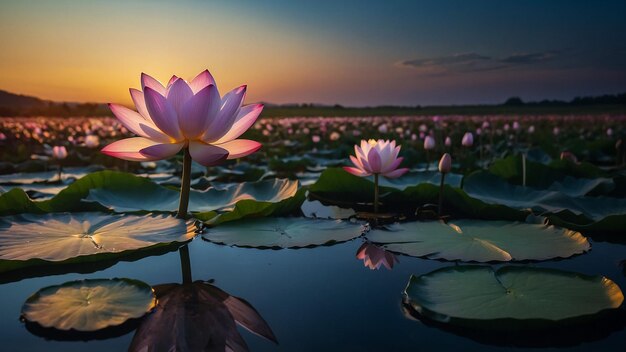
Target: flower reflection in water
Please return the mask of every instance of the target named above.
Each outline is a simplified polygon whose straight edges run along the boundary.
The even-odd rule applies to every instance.
[[[237,324],[257,335],[277,343],[277,339],[269,326],[256,310],[247,301],[229,294],[206,281],[191,282],[191,277],[188,253],[186,246],[181,249],[181,262],[183,270],[183,284],[172,283],[153,286],[158,301],[157,308],[141,322],[133,338],[129,351],[240,351],[248,351],[248,346],[237,330]]]
[[[368,267],[372,270],[379,269],[382,265],[391,270],[396,262],[400,262],[399,261],[396,256],[392,253],[370,242],[366,242],[361,245],[357,251],[356,258],[364,261],[364,266]]]

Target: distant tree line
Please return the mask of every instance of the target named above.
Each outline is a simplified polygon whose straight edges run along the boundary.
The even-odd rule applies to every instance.
[[[576,97],[570,101],[554,100],[544,100],[536,102],[524,102],[520,97],[511,97],[505,101],[504,106],[537,106],[541,107],[543,106],[547,107],[560,106],[581,106],[604,105],[626,105],[626,93],[621,94],[583,97]]]

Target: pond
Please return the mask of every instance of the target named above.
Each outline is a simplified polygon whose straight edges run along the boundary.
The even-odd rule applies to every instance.
[[[477,336],[460,331],[450,332],[408,318],[402,308],[402,294],[410,275],[421,275],[442,267],[458,265],[453,263],[402,256],[392,270],[369,270],[355,255],[363,240],[357,239],[335,245],[301,249],[265,250],[219,245],[197,238],[189,244],[193,280],[214,280],[213,284],[230,294],[244,299],[254,306],[270,326],[279,341],[279,346],[239,328],[251,351],[305,351],[334,350],[395,351],[422,350],[469,351],[473,350],[490,351],[504,350],[506,346],[522,346],[561,347],[565,350],[617,351],[621,349],[626,338],[626,332],[623,327],[616,326],[609,328],[592,324],[560,338],[551,335],[532,338],[508,339],[495,333],[489,336]],[[25,279],[0,285],[3,301],[0,307],[0,322],[3,344],[15,351],[57,350],[62,351],[119,351],[127,349],[133,338],[133,330],[122,336],[104,340],[82,341],[55,341],[31,334],[19,320],[21,306],[29,295],[43,287],[83,278],[106,278],[123,277],[137,279],[152,285],[182,282],[180,255],[175,251],[158,256],[147,257],[134,262],[120,262],[105,270],[87,274],[67,274]],[[621,287],[626,287],[626,278],[618,263],[624,259],[624,245],[593,241],[591,252],[568,259],[526,264],[535,267],[555,268],[592,275],[603,275],[612,279]]]

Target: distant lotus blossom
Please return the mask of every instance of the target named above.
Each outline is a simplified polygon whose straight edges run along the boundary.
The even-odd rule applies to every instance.
[[[510,127],[510,126],[507,122],[503,127],[504,131],[509,131]]]
[[[378,131],[381,133],[387,133],[388,131],[388,129],[387,124],[382,124],[378,127]]]
[[[449,173],[451,171],[452,161],[450,154],[446,153],[441,157],[438,167],[439,171],[443,174]]]
[[[535,127],[536,126],[533,125],[529,126],[528,131],[529,134],[533,134],[535,131]]]
[[[146,74],[142,74],[141,79],[142,91],[134,89],[130,90],[137,112],[116,104],[108,104],[111,110],[125,128],[139,136],[120,140],[105,147],[102,152],[108,155],[126,160],[137,161],[151,161],[169,158],[175,155],[183,148],[187,148],[192,159],[205,166],[217,165],[227,159],[239,158],[256,152],[262,145],[254,140],[236,139],[252,126],[263,109],[263,104],[257,104],[242,106],[246,92],[246,86],[240,86],[220,97],[214,78],[205,70],[189,82],[175,76],[171,78],[165,87],[155,79]]]
[[[473,144],[473,136],[471,132],[466,132],[463,137],[462,140],[462,145],[465,147],[471,147]]]
[[[413,141],[417,140],[417,135],[413,133],[412,135],[411,133],[411,140]]]
[[[316,135],[313,135],[312,138],[312,142],[315,143],[319,143],[321,139],[320,136]]]
[[[482,124],[482,129],[488,129],[490,127],[490,123],[488,121],[484,121]]]
[[[452,145],[452,141],[450,137],[446,137],[444,143],[444,144],[446,147],[450,147]]]
[[[421,132],[425,132],[429,130],[428,129],[427,125],[423,124],[422,123],[419,127],[419,131]]]
[[[427,150],[431,150],[435,148],[435,139],[431,136],[426,136],[424,140],[424,149]]]
[[[518,130],[520,127],[520,125],[518,121],[514,121],[513,125],[513,129],[516,130]]]
[[[65,147],[66,146],[54,146],[52,149],[52,155],[54,159],[60,160],[65,159],[68,155],[67,151]]]
[[[396,141],[370,139],[370,141],[362,140],[360,146],[355,145],[355,153],[356,157],[351,155],[350,158],[355,167],[342,167],[348,172],[361,177],[365,177],[374,174],[379,174],[388,178],[397,178],[408,172],[408,168],[398,168],[404,158],[398,156],[401,147],[396,145]]]
[[[560,131],[561,130],[557,127],[554,127],[553,129],[553,133],[555,136],[559,135]]]
[[[3,141],[7,139],[6,135],[4,133],[0,132],[0,141]]]
[[[607,136],[609,137],[613,136],[613,130],[612,128],[608,128],[606,131]]]
[[[567,151],[563,151],[560,155],[560,159],[569,161],[573,163],[578,163],[578,159],[577,159],[576,155],[571,152]]]
[[[84,143],[86,147],[91,148],[95,148],[99,146],[100,145],[100,141],[98,136],[96,135],[88,135],[85,137],[85,141]]]
[[[482,133],[482,132],[481,128],[477,128],[475,132],[476,134],[476,135],[480,136]]]
[[[341,136],[338,132],[335,131],[330,134],[329,138],[331,141],[335,141],[339,140]]]
[[[363,261],[365,266],[372,270],[376,270],[383,266],[390,270],[391,270],[396,262],[399,262],[397,258],[393,253],[386,251],[382,248],[376,245],[369,242],[366,242],[361,245],[357,251],[356,258]]]

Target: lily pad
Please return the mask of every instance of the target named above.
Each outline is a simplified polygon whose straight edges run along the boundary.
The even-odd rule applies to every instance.
[[[411,171],[399,178],[389,179],[382,176],[379,180],[379,186],[394,188],[401,190],[403,190],[409,187],[424,183],[440,185],[441,175],[438,171]],[[453,187],[460,187],[463,177],[464,176],[460,174],[448,173],[444,179],[444,183]],[[373,176],[366,178],[372,182],[373,182]]]
[[[321,175],[317,181],[309,187],[310,198],[322,201],[325,204],[331,204],[346,208],[352,208],[358,211],[371,211],[374,191],[374,184],[366,179],[355,176],[342,169],[328,168]],[[461,189],[445,185],[443,196],[444,210],[446,214],[458,217],[506,220],[522,220],[527,217],[528,212],[497,204],[493,205],[471,197]],[[430,183],[422,183],[417,185],[407,187],[402,191],[396,188],[381,186],[380,191],[381,211],[385,211],[397,213],[415,214],[415,208],[425,204],[438,204],[440,187]]]
[[[0,175],[0,184],[28,184],[42,182],[48,182],[54,180],[58,181],[58,172],[55,165],[50,165],[51,170],[43,172],[20,173]],[[103,166],[91,166],[87,167],[73,167],[63,168],[62,173],[62,179],[67,179],[72,178],[77,179],[83,177],[89,173],[102,170]]]
[[[624,300],[623,293],[614,282],[602,276],[591,276],[551,269],[507,266],[494,271],[491,267],[479,266],[456,266],[440,269],[418,277],[412,275],[405,290],[405,299],[418,313],[439,322],[454,324],[482,324],[497,321],[501,328],[507,322],[524,321],[529,324],[542,322],[556,322],[574,318],[589,317],[604,311],[618,308]]]
[[[47,287],[40,290],[27,299],[22,308],[21,312],[22,318],[29,322],[33,322],[47,328],[52,328],[60,330],[95,331],[109,327],[121,325],[131,319],[138,319],[155,308],[156,300],[152,287],[140,281],[127,279],[88,279],[86,280],[72,281],[59,285]]]
[[[584,253],[590,249],[590,245],[584,236],[577,232],[539,224],[531,224],[515,222],[497,221],[460,220],[450,224],[439,222],[418,222],[396,223],[385,229],[373,229],[366,235],[370,241],[384,245],[384,249],[408,255],[436,259],[484,262],[496,261],[537,260],[545,260],[555,258],[566,258],[576,254]]]
[[[607,197],[572,197],[560,192],[538,190],[528,187],[513,185],[494,175],[484,172],[477,172],[465,178],[463,188],[468,195],[488,203],[505,205],[513,208],[524,209],[528,208],[538,212],[548,212],[555,213],[564,210],[568,210],[575,214],[581,214],[592,220],[598,221],[608,216],[626,214],[626,199]]]
[[[360,236],[364,233],[365,229],[363,225],[345,221],[335,220],[297,218],[263,218],[222,224],[222,225],[206,230],[202,235],[203,239],[220,244],[261,248],[297,248],[331,244],[350,240]]]
[[[205,191],[191,190],[189,204],[189,211],[196,212],[204,212],[231,207],[241,200],[249,199],[266,202],[278,202],[295,195],[298,188],[298,182],[285,179],[274,179],[255,182],[231,184],[221,188],[212,187]],[[144,187],[130,189],[126,187],[113,187],[99,188],[90,190],[86,200],[96,202],[116,212],[141,211],[154,211],[173,212],[177,210],[180,196],[179,191],[171,189],[155,184],[146,183]]]
[[[175,242],[185,242],[196,236],[194,222],[182,220],[172,216],[160,215],[133,216],[129,215],[111,215],[99,213],[58,213],[41,215],[27,214],[0,219],[0,272],[31,264],[50,262],[59,262],[83,260],[92,261],[97,260],[101,256],[109,258],[111,254],[123,255],[127,252]]]
[[[248,351],[247,344],[237,330],[237,324],[260,336],[277,343],[277,339],[269,326],[252,305],[240,298],[233,296],[210,284],[202,281],[197,281],[189,284],[169,284],[159,285],[154,287],[159,303],[154,313],[143,320],[133,338],[129,351],[225,351]]]

